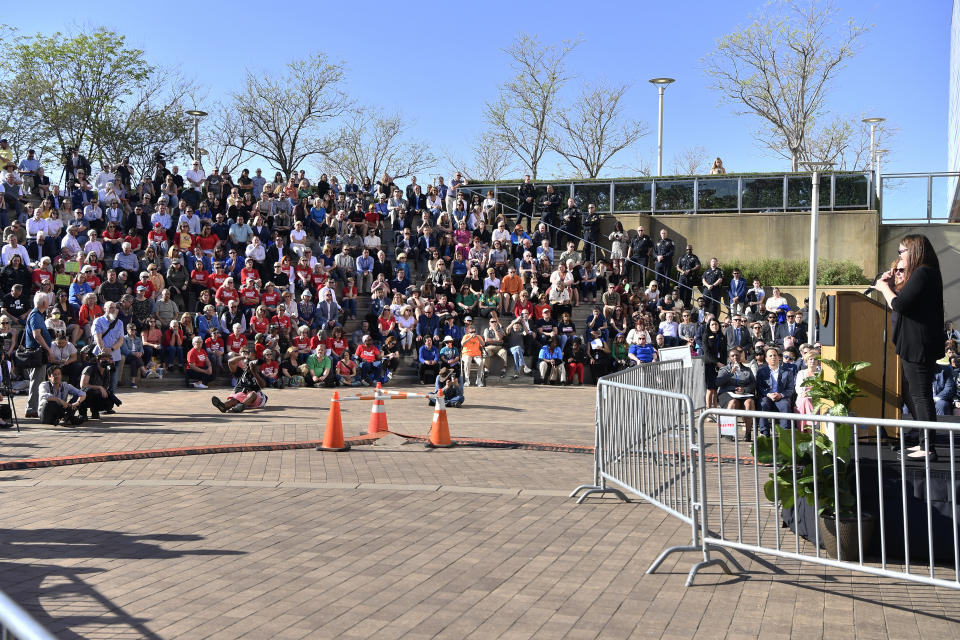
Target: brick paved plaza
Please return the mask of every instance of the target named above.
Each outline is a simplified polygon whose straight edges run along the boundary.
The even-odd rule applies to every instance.
[[[596,497],[579,506],[565,497],[574,486],[591,480],[591,456],[582,454],[464,447],[432,451],[391,438],[338,455],[309,449],[157,458],[2,472],[1,587],[61,638],[432,638],[823,637],[954,637],[960,635],[960,593],[814,567],[737,555],[750,573],[734,579],[709,568],[691,589],[683,586],[695,554],[671,555],[658,575],[643,572],[664,547],[689,541],[689,529],[650,505]],[[125,392],[122,413],[76,430],[40,428],[34,420],[23,421],[24,431],[0,433],[0,461],[197,445],[318,440],[329,401],[329,391],[289,390],[271,393],[271,407],[260,413],[221,416],[209,404],[210,391]],[[594,388],[471,388],[467,408],[449,411],[452,435],[569,444],[592,444]],[[419,400],[387,405],[391,430],[412,435],[427,434],[432,412]],[[347,436],[366,431],[369,402],[343,403]]]

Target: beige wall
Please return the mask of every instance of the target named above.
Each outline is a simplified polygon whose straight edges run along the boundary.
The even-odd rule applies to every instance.
[[[793,259],[806,259],[809,255],[809,213],[766,213],[678,215],[651,216],[647,214],[621,214],[606,218],[602,230],[608,235],[618,218],[627,229],[634,229],[641,223],[653,239],[657,238],[661,228],[665,228],[677,245],[679,254],[687,243],[692,244],[695,252],[705,264],[715,255],[722,263],[729,259],[750,259],[762,257],[779,257]],[[850,260],[862,266],[868,277],[874,274],[877,264],[878,228],[879,220],[876,212],[855,212],[829,213],[819,214],[819,240],[818,249],[820,258],[835,260]]]
[[[874,273],[887,269],[896,257],[900,239],[906,234],[917,233],[926,235],[931,241],[937,253],[944,282],[944,302],[946,319],[952,321],[956,326],[960,326],[960,225],[952,224],[933,224],[929,225],[881,225],[879,232],[879,242],[878,263]]]

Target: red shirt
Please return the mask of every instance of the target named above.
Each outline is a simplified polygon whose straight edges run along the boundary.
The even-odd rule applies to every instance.
[[[127,242],[131,244],[131,249],[134,253],[139,250],[141,246],[141,238],[137,235],[128,235],[123,238],[124,242]]]
[[[252,333],[267,333],[271,322],[266,318],[262,318],[258,316],[255,316],[250,319],[249,325],[251,329]]]
[[[39,288],[40,284],[45,280],[53,282],[53,276],[52,272],[44,270],[38,268],[33,271],[32,277],[32,281],[35,288]]]
[[[330,337],[325,340],[326,347],[339,357],[344,353],[348,346],[348,342],[346,338],[342,337],[338,339],[333,337]]]
[[[298,335],[292,339],[292,345],[299,349],[304,348],[312,350],[311,344],[311,338]]]
[[[159,244],[167,241],[168,239],[167,233],[163,230],[153,229],[148,234],[148,243],[155,243]]]
[[[527,310],[532,318],[534,308],[532,303],[529,299],[525,303],[518,300],[515,307],[515,316],[520,317],[523,310]]]
[[[292,325],[290,317],[287,314],[282,316],[275,316],[271,319],[271,323],[285,330],[290,329]]]
[[[304,282],[312,282],[313,271],[308,267],[299,266],[295,268],[296,275],[299,281]]]
[[[255,306],[259,304],[260,300],[260,293],[254,286],[244,286],[239,290],[241,303],[245,306]]]
[[[215,338],[212,336],[207,338],[204,342],[205,349],[214,353],[218,353],[222,354],[224,350],[224,342],[222,338]]]
[[[314,288],[318,290],[323,287],[326,283],[328,279],[328,274],[321,271],[320,273],[314,272],[311,276],[311,280]]]
[[[206,369],[209,362],[206,352],[202,349],[192,348],[187,355],[187,363],[201,369]]]
[[[246,268],[241,269],[240,276],[240,283],[246,283],[250,277],[256,281],[261,279],[258,271],[254,268],[249,269],[245,267]]]
[[[167,329],[164,333],[164,346],[172,346],[174,338],[179,338],[182,343],[183,334],[181,329],[177,329],[175,333],[173,329]]]
[[[279,365],[278,361],[275,360],[271,361],[266,361],[260,364],[259,368],[262,375],[269,378],[275,378],[279,372]]]
[[[121,239],[121,233],[115,229],[111,232],[110,230],[104,230],[101,236],[103,240],[114,242]]]
[[[263,359],[263,354],[266,349],[266,345],[259,343],[255,343],[254,348],[255,355],[257,359]]]
[[[230,276],[226,273],[217,273],[215,272],[208,275],[207,279],[207,283],[208,287],[218,290]]]
[[[379,359],[380,351],[375,345],[366,345],[362,344],[357,347],[355,354],[356,357],[367,362],[372,362]]]
[[[205,251],[213,251],[216,246],[219,239],[216,235],[211,233],[212,234],[206,236],[202,235],[195,237],[195,244]]]
[[[261,295],[261,303],[269,307],[276,307],[280,300],[281,294],[275,289],[269,291],[264,291]]]
[[[234,288],[229,289],[223,286],[217,289],[215,297],[219,303],[225,306],[231,301],[235,300],[239,300],[239,292]]]
[[[380,218],[379,214],[375,211],[368,211],[364,214],[364,218],[369,226],[375,226],[379,224]]]
[[[209,278],[210,274],[201,268],[191,271],[190,276],[192,282],[199,282],[205,286],[209,286]]]
[[[154,294],[155,290],[153,283],[149,279],[145,280],[147,281],[141,280],[133,287],[134,294],[140,286],[145,288],[144,297],[149,299]],[[88,282],[90,278],[88,275]]]
[[[238,353],[248,342],[247,337],[243,334],[238,335],[231,333],[226,340],[227,347],[230,352]]]

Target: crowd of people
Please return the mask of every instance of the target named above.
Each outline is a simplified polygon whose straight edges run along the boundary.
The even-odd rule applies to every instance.
[[[9,372],[29,394],[27,417],[38,417],[62,393],[41,384],[70,385],[66,402],[77,409],[98,385],[113,399],[125,368],[134,389],[148,378],[176,375],[194,389],[225,383],[236,387],[226,402],[214,400],[219,410],[240,411],[265,404],[264,388],[387,384],[402,366],[415,369],[421,384],[456,385],[462,402],[464,387],[485,385],[488,375],[532,376],[537,383],[582,384],[608,372],[657,359],[660,348],[686,346],[707,360],[712,403],[748,387],[740,368],[726,366],[732,349],[745,366],[761,363],[779,370],[771,361],[800,362],[809,350],[803,309],[793,310],[775,286],[769,296],[759,281],[748,282],[736,269],[727,278],[715,257],[704,267],[690,245],[675,259],[676,246],[665,228],[654,241],[642,226],[628,231],[620,224],[600,238],[601,217],[592,203],[582,212],[571,198],[564,206],[552,185],[540,192],[527,175],[517,189],[518,209],[503,208],[491,193],[475,192],[460,173],[422,186],[414,176],[402,189],[386,173],[377,180],[275,173],[271,178],[243,169],[235,179],[226,167],[206,170],[197,161],[184,173],[159,161],[156,172],[135,184],[127,161],[105,166],[93,177],[89,161],[73,149],[65,160],[65,190],[42,178],[41,166],[3,157],[4,143],[0,140],[0,159],[5,161],[0,219],[4,226],[2,258],[3,321],[8,327]],[[773,395],[759,405],[781,409],[789,394],[776,381]],[[43,353],[43,366],[14,356],[18,347]],[[584,327],[572,321],[574,307],[592,308]],[[47,379],[56,370],[62,382]]]

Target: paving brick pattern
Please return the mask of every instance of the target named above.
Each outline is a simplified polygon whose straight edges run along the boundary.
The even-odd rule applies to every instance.
[[[338,454],[301,450],[224,454],[110,462],[11,472],[0,475],[0,586],[63,638],[472,638],[911,637],[950,638],[960,635],[960,593],[796,563],[738,556],[748,573],[736,578],[708,568],[690,589],[683,584],[697,554],[671,555],[657,574],[643,575],[650,562],[668,545],[689,543],[689,528],[648,504],[593,497],[581,506],[564,497],[574,486],[591,480],[591,455],[473,448],[433,451],[395,441]],[[316,438],[326,410],[326,393],[306,390],[278,392],[289,408],[229,417],[211,413],[201,392],[126,394],[125,411],[92,430],[38,429],[28,420],[23,433],[0,436],[0,455],[10,458],[176,446]],[[480,389],[470,395],[477,406],[450,413],[453,434],[585,444],[592,440],[592,389],[537,389],[544,401],[526,412],[498,410]],[[419,425],[429,419],[426,407],[406,401],[387,406],[391,425]],[[367,402],[344,413],[348,434],[365,430]],[[194,408],[196,412],[175,423],[161,417],[166,406]]]

